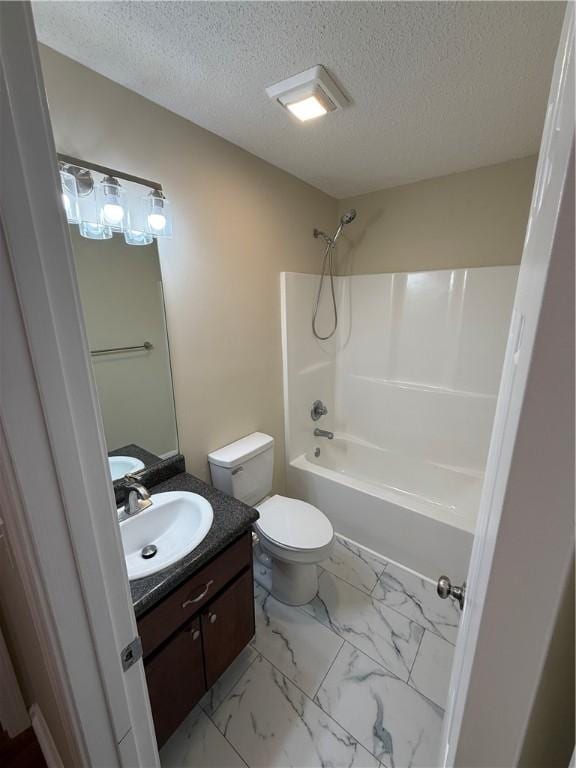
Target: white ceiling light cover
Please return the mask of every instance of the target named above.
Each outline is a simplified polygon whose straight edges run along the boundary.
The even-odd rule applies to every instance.
[[[317,65],[307,70],[266,88],[266,92],[270,99],[277,101],[280,105],[286,108],[300,120],[305,121],[318,117],[341,108],[347,103],[347,99],[339,87],[323,66]]]

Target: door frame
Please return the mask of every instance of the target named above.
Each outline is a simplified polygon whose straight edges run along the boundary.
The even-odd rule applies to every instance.
[[[555,63],[503,369],[467,581],[466,603],[458,635],[442,735],[441,766],[517,765],[574,553],[574,58],[574,4],[568,2]],[[549,510],[555,514],[554,524],[550,526]]]
[[[7,260],[14,291],[3,289],[13,301],[15,331],[0,338],[10,352],[10,368],[18,372],[17,384],[0,390],[0,417],[22,509],[7,520],[8,534],[24,542],[31,555],[26,567],[35,568],[34,596],[42,605],[43,617],[51,633],[45,638],[56,660],[59,679],[68,694],[67,712],[86,765],[159,765],[142,663],[122,673],[119,652],[137,633],[119,537],[115,506],[107,469],[102,423],[91,369],[67,226],[60,202],[58,169],[29,2],[0,3],[1,151],[0,213],[7,241]],[[559,216],[573,142],[573,107],[568,109],[573,82],[573,6],[569,4],[556,66],[513,317],[481,505],[479,528],[471,563],[467,600],[457,647],[443,738],[442,765],[457,765],[459,747],[470,720],[474,675],[482,670],[480,625],[493,627],[494,605],[502,606],[501,585],[494,584],[494,568],[501,543],[500,524],[509,514],[508,498],[521,428],[532,412],[524,394],[538,360],[533,356],[541,311],[554,296],[545,296],[550,266],[556,256],[553,243],[557,228],[567,225]],[[510,732],[510,744],[518,749],[523,725],[520,717],[517,729]],[[534,516],[525,516],[525,535],[533,524],[540,533],[541,525]],[[507,585],[507,599],[519,586],[512,579]],[[552,575],[559,585],[559,568],[553,563]],[[501,701],[494,689],[493,700]]]
[[[10,547],[28,553],[23,566],[30,575],[29,609],[36,615],[63,697],[62,703],[76,748],[84,764],[110,767],[118,765],[158,766],[158,757],[142,661],[123,672],[120,653],[137,634],[106,454],[101,417],[89,357],[68,229],[61,203],[57,159],[45,94],[30,3],[26,2],[0,3],[0,121],[1,151],[0,212],[4,245],[2,256],[2,308],[0,418],[6,449],[0,459],[4,476],[11,480],[11,499],[4,497],[3,511]]]

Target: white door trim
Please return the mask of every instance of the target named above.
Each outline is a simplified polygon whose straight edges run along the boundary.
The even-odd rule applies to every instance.
[[[494,765],[486,760],[491,748],[498,749],[498,765],[511,766],[517,763],[564,583],[574,551],[573,517],[566,480],[570,477],[570,406],[563,416],[552,411],[564,404],[570,389],[570,331],[573,326],[573,259],[574,216],[573,201],[574,103],[574,4],[568,3],[555,66],[504,366],[468,578],[467,597],[456,648],[442,742],[441,765]],[[546,506],[536,491],[531,499],[521,498],[529,486],[530,460],[532,473],[542,485],[548,484],[552,508],[558,519],[546,520]],[[554,435],[536,429],[538,410],[560,422]],[[464,743],[474,731],[487,750],[477,744],[473,763]],[[547,382],[529,399],[525,399],[531,383],[539,375]],[[539,351],[547,345],[557,349],[556,356],[544,359]],[[560,480],[564,496],[553,506],[554,488]],[[562,314],[548,320],[557,302],[563,302]],[[531,437],[533,456],[527,456],[526,443]],[[498,748],[492,742],[492,735],[500,731]],[[533,616],[537,611],[541,627],[535,629]],[[564,287],[556,275],[563,271]],[[551,334],[545,340],[540,336],[548,330]],[[521,484],[517,478],[522,470],[524,474]]]
[[[7,301],[14,300],[12,319],[20,312],[22,327],[2,328],[2,383],[0,417],[22,504],[23,520],[12,520],[20,536],[27,536],[35,554],[47,609],[51,618],[88,763],[95,766],[133,765],[158,766],[158,757],[142,663],[123,673],[119,653],[136,635],[136,625],[119,537],[117,515],[107,466],[101,419],[89,358],[67,226],[61,204],[56,157],[29,2],[0,3],[1,130],[2,178],[0,189],[0,211],[7,247],[6,279],[2,286]]]

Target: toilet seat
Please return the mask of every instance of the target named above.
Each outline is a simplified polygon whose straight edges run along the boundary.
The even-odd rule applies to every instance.
[[[255,507],[260,512],[260,519],[254,524],[259,536],[263,538],[268,547],[275,549],[289,558],[299,560],[303,558],[312,563],[316,558],[321,559],[325,549],[331,546],[334,536],[333,526],[322,511],[308,503],[276,494]]]

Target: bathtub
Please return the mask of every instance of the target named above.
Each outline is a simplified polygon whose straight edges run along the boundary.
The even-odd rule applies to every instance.
[[[466,578],[483,477],[482,473],[463,470],[413,458],[369,444],[350,436],[336,433],[334,440],[315,439],[308,453],[300,455],[289,462],[287,469],[288,495],[313,503],[328,516],[337,532],[371,550],[433,579],[445,573],[456,582]]]

